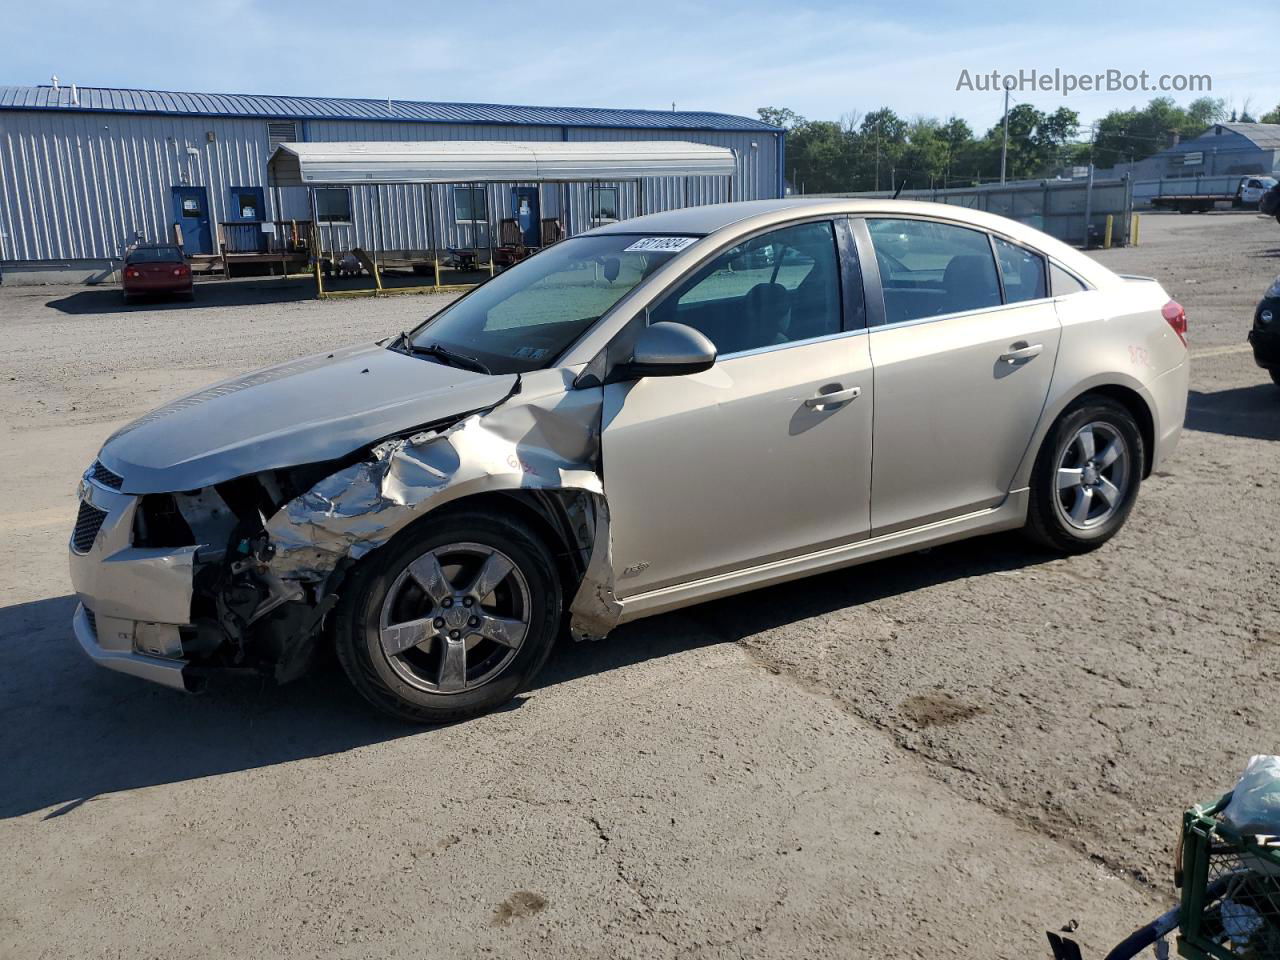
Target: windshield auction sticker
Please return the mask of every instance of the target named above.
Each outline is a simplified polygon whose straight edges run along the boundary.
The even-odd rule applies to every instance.
[[[646,237],[638,240],[625,248],[623,252],[642,252],[675,253],[684,249],[696,242],[698,238],[693,237],[661,236],[659,237]]]

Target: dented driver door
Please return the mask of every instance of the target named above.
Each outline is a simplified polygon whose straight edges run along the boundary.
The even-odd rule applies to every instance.
[[[602,452],[605,494],[609,503],[615,591],[620,599],[865,538],[869,529],[872,381],[868,339],[862,326],[860,282],[856,289],[857,317],[846,318],[841,295],[850,294],[850,255],[843,242],[837,247],[831,222],[779,229],[743,253],[737,247],[692,276],[654,311],[651,320],[682,322],[701,330],[716,343],[721,357],[703,373],[608,384],[604,389]]]

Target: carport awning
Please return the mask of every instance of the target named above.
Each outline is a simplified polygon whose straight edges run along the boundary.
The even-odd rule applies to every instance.
[[[680,141],[586,142],[438,141],[432,142],[317,142],[280,144],[269,161],[269,184],[282,187],[364,183],[573,182],[632,180],[644,177],[687,176],[727,176],[735,173],[735,156],[729,148]]]

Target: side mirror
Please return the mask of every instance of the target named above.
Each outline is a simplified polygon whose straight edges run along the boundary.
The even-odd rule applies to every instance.
[[[704,334],[686,325],[673,322],[658,322],[644,328],[636,338],[632,359],[618,366],[611,380],[637,379],[643,377],[679,376],[708,370],[714,363],[717,355],[716,347]]]

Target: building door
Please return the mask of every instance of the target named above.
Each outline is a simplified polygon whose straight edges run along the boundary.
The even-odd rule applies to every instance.
[[[182,243],[185,255],[208,254],[213,252],[207,191],[205,187],[176,186],[172,188],[172,209],[173,223],[181,227]]]
[[[521,231],[523,243],[527,246],[541,246],[538,192],[537,187],[514,187],[512,190],[513,212]]]

